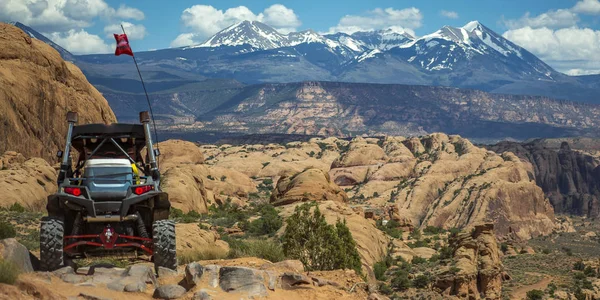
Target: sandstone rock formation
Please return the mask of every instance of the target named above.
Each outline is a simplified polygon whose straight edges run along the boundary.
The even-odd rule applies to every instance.
[[[45,43],[32,38],[17,27],[0,22],[0,153],[7,151],[15,151],[21,153],[26,157],[41,157],[51,162],[55,160],[56,151],[63,148],[67,128],[66,117],[67,111],[77,111],[79,115],[79,123],[111,123],[117,121],[107,102],[102,96],[86,79],[82,72],[73,64],[62,60],[58,52]]]
[[[0,156],[0,188],[3,192],[3,196],[0,199],[0,207],[7,207],[17,203],[26,208],[33,210],[40,211],[45,210],[46,201],[48,195],[57,191],[56,182],[56,171],[44,160],[40,158],[33,158],[26,160],[24,156],[18,153],[9,151]]]
[[[600,216],[600,167],[600,155],[591,154],[590,151],[584,151],[571,148],[570,143],[574,143],[580,147],[584,146],[578,140],[537,140],[528,143],[502,142],[488,148],[498,153],[508,151],[515,154],[522,160],[531,165],[530,174],[534,176],[537,183],[543,190],[557,213],[565,213],[595,217]],[[592,139],[585,144],[593,143],[592,146],[600,148]]]
[[[337,185],[331,182],[329,174],[318,169],[308,169],[290,177],[281,177],[277,183],[276,187],[271,196],[271,203],[277,206],[289,204],[296,202],[315,201],[327,201],[346,202],[348,199],[344,191],[340,189]]]
[[[184,224],[186,223],[176,224],[176,239],[177,253],[180,255],[184,255],[196,251],[214,251],[226,254],[229,250],[229,245],[224,241],[219,239],[219,236],[216,232],[204,230],[199,228],[198,224],[194,223]]]
[[[353,140],[348,150],[333,164],[330,172],[332,180],[346,189],[351,189],[350,195],[370,205],[382,207],[393,205],[394,217],[403,223],[411,223],[413,227],[439,226],[447,228],[455,227],[459,228],[472,227],[474,223],[491,222],[496,223],[496,234],[504,236],[509,234],[522,239],[527,239],[533,236],[550,233],[553,227],[554,217],[552,208],[541,190],[529,177],[524,164],[515,156],[507,153],[501,156],[473,145],[469,141],[458,136],[449,136],[442,134],[433,134],[425,137],[408,139],[388,137],[381,142],[381,147],[371,141],[359,138]],[[365,165],[339,163],[339,162],[362,161]],[[363,152],[359,150],[367,147],[380,150]]]
[[[448,268],[440,271],[433,287],[445,296],[457,296],[462,299],[502,299],[501,289],[503,281],[509,279],[508,275],[504,272],[504,268],[500,259],[498,247],[495,236],[493,224],[484,224],[482,225],[476,225],[471,233],[462,232],[451,238],[450,242],[450,246],[454,248],[454,258],[457,271]]]

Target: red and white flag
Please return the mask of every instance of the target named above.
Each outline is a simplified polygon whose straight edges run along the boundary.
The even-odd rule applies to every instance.
[[[133,56],[133,53],[131,48],[126,34],[114,34],[117,46],[116,45],[115,55],[118,56],[122,54]]]

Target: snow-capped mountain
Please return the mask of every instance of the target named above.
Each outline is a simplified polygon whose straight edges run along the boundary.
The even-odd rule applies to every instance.
[[[510,73],[509,77],[524,78],[539,80],[553,80],[557,73],[552,68],[524,49],[505,39],[477,21],[473,21],[460,28],[446,26],[435,32],[406,42],[395,47],[388,49],[389,51],[377,53],[372,52],[368,55],[361,55],[355,58],[355,63],[364,63],[370,60],[385,59],[386,55],[391,55],[429,73],[433,72],[452,73],[458,74],[464,72],[471,74],[482,71],[493,77],[499,75],[503,76]]]
[[[415,39],[412,35],[402,30],[391,28],[382,30],[357,32],[350,35],[343,33],[338,33],[325,36],[345,44],[356,45],[356,50],[362,52],[368,50],[376,50],[374,49],[385,51],[405,44],[411,42]]]
[[[323,35],[311,30],[282,34],[270,26],[254,21],[245,21],[233,25],[212,36],[204,43],[194,46],[135,53],[141,69],[151,67],[152,71],[148,75],[154,90],[170,89],[175,91],[177,86],[208,78],[229,78],[243,83],[311,81],[316,80],[373,83],[392,83],[462,87],[502,93],[540,95],[587,102],[595,102],[600,91],[599,84],[559,73],[532,54],[476,21],[471,22],[461,27],[446,26],[431,34],[415,37],[404,31],[391,29],[350,34],[340,33]],[[131,64],[130,60],[109,54],[72,56],[75,63],[81,68],[92,83],[114,90],[122,90],[124,86],[120,73],[114,74],[113,69],[130,70],[130,65],[117,68],[116,64]],[[72,55],[29,27],[17,24],[26,32],[52,45],[62,54]],[[135,78],[138,74],[132,73],[130,78]]]
[[[187,48],[210,47],[233,46],[249,45],[258,50],[265,50],[289,46],[288,38],[284,35],[279,33],[273,28],[267,25],[257,21],[243,21],[232,25],[222,30],[203,43],[199,45],[189,47]]]

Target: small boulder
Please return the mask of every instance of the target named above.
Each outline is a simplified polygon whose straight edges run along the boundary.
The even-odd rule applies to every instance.
[[[256,296],[266,296],[267,294],[262,275],[258,270],[242,267],[222,267],[219,272],[219,280],[221,289],[227,292],[242,292],[247,293],[249,297]]]
[[[156,285],[157,281],[157,279],[154,273],[154,270],[152,266],[145,264],[138,264],[131,266],[127,269],[125,273],[130,277],[138,278],[143,282]]]
[[[75,274],[75,273],[74,269],[70,266],[67,266],[56,270],[51,273],[59,277],[65,274]]]
[[[185,280],[188,285],[192,286],[198,284],[202,277],[204,270],[203,266],[196,262],[193,262],[185,266]]]
[[[33,272],[34,270],[31,261],[29,252],[26,247],[21,244],[14,238],[10,238],[6,239],[0,240],[0,257],[4,260],[12,263],[21,268],[22,272]]]
[[[281,277],[281,281],[283,289],[291,289],[301,285],[308,285],[312,283],[311,279],[306,276],[302,274],[289,272],[285,272]]]
[[[202,289],[201,290],[195,293],[192,299],[193,300],[210,300],[213,298],[208,293],[206,290]]]
[[[74,284],[82,283],[82,282],[86,281],[86,277],[82,275],[66,273],[67,274],[62,274],[60,277],[64,282]]]
[[[157,274],[159,278],[169,277],[178,275],[178,271],[163,267],[158,267],[158,269]]]
[[[125,292],[145,292],[146,290],[146,283],[142,281],[138,280],[127,284],[124,289]]]
[[[186,289],[183,287],[178,285],[172,284],[168,285],[163,285],[157,288],[154,293],[152,297],[159,299],[177,299],[181,297],[186,293]]]
[[[204,266],[204,272],[208,278],[208,283],[210,287],[215,288],[219,285],[219,274],[220,266],[210,264],[212,265],[208,265]]]

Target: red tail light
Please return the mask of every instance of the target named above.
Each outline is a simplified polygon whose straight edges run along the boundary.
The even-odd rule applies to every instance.
[[[154,186],[152,185],[148,185],[144,186],[141,186],[135,187],[133,192],[137,195],[140,195],[148,192],[154,189]]]
[[[74,187],[66,187],[65,189],[64,187],[64,192],[68,194],[70,194],[76,196],[80,196],[82,193],[80,188]]]

